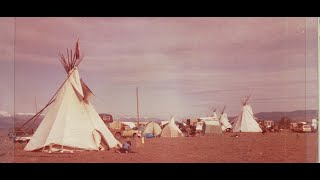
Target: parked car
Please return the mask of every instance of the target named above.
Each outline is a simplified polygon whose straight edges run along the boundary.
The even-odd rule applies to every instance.
[[[292,128],[293,133],[294,132],[298,132],[302,133],[305,132],[312,132],[311,126],[306,124],[298,124],[297,126]]]
[[[303,125],[302,127],[302,131],[305,132],[311,132],[312,130],[311,126],[309,125]]]

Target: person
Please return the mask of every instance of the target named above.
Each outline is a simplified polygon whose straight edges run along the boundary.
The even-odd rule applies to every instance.
[[[123,144],[122,148],[120,150],[121,153],[130,153],[131,149],[131,143],[132,142],[128,141],[127,142]]]
[[[267,129],[264,127],[262,127],[262,134],[263,134],[267,133]]]

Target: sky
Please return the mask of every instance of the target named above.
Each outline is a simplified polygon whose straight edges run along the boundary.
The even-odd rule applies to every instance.
[[[95,95],[92,102],[98,112],[111,113],[116,117],[121,116],[136,117],[136,87],[139,87],[139,104],[141,117],[154,117],[168,119],[173,115],[179,118],[209,116],[213,107],[220,109],[225,105],[227,114],[232,117],[239,113],[242,106],[240,100],[245,96],[251,94],[250,102],[254,112],[289,111],[309,109],[317,109],[317,18],[271,18],[191,17],[127,17],[73,18],[69,17],[49,18],[40,17],[34,18],[21,17],[17,18],[1,17],[0,22],[0,94],[0,110],[11,112],[34,112],[44,107],[66,78],[66,74],[59,60],[59,53],[66,53],[66,48],[74,48],[75,42],[80,38],[80,49],[85,57],[79,67],[80,75]]]

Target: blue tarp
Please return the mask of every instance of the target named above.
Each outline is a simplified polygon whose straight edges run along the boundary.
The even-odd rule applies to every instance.
[[[151,133],[146,133],[145,136],[147,138],[154,138],[155,136]]]

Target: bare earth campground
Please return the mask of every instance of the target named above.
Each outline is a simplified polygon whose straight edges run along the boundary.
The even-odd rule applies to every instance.
[[[54,153],[50,154],[42,152],[29,152],[23,151],[24,143],[16,143],[14,152],[12,142],[8,141],[4,142],[3,135],[1,139],[0,151],[0,162],[26,162],[30,163],[45,162],[68,162],[91,163],[128,163],[177,162],[190,163],[195,162],[212,163],[239,162],[243,163],[252,162],[317,162],[318,156],[317,144],[318,142],[317,133],[304,134],[300,133],[280,132],[282,133],[268,133],[263,135],[262,133],[240,133],[238,138],[235,133],[227,133],[218,135],[184,138],[161,138],[145,139],[145,143],[141,145],[141,139],[132,140],[134,153],[122,154],[117,153],[112,150],[106,151],[88,151],[69,153]],[[126,138],[120,141],[126,141]]]

